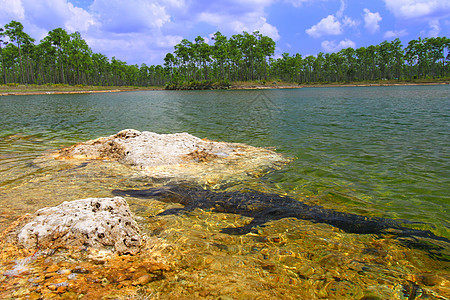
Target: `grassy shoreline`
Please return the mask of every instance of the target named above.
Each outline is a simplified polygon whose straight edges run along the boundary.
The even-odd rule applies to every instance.
[[[160,90],[164,87],[147,87],[125,86],[81,86],[59,85],[60,84],[52,85],[18,85],[14,84],[12,85],[0,85],[0,96],[15,95],[28,95],[51,94],[73,94],[96,93],[124,92],[127,91],[152,90]]]
[[[230,88],[235,90],[254,89],[277,89],[300,88],[323,87],[356,87],[379,86],[394,86],[437,85],[446,85],[450,84],[450,78],[443,78],[441,79],[415,80],[407,81],[388,80],[380,81],[354,82],[312,83],[301,84],[282,82],[276,82],[266,83],[258,81],[244,82],[233,82]],[[53,85],[14,85],[0,85],[0,96],[17,95],[61,94],[73,94],[96,93],[103,93],[120,92],[154,90],[166,90],[163,86],[142,87],[132,86],[85,86]]]

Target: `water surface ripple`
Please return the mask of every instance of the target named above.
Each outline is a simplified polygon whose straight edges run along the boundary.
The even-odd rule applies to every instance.
[[[220,91],[148,91],[101,94],[10,96],[0,97],[0,188],[4,191],[17,188],[37,176],[57,176],[46,167],[35,166],[34,162],[43,152],[89,139],[113,134],[126,128],[164,133],[187,132],[202,138],[234,142],[241,142],[257,146],[275,147],[287,156],[297,158],[291,164],[258,180],[272,190],[298,197],[311,197],[326,207],[358,213],[427,222],[435,226],[433,232],[450,238],[448,221],[450,158],[450,95],[448,86],[412,86],[408,87],[371,87],[309,88],[284,90]],[[27,199],[21,198],[19,190],[16,201],[27,202],[33,208],[42,207],[39,203],[30,204]],[[1,199],[0,203],[7,203],[9,199]]]

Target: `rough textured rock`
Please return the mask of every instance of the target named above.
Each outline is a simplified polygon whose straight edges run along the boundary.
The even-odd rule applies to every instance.
[[[139,249],[141,238],[137,224],[133,218],[127,203],[122,197],[115,197],[113,198],[93,198],[64,202],[56,207],[44,208],[37,211],[33,220],[25,225],[18,233],[18,242],[27,248],[35,247],[50,248],[69,246],[88,246],[103,249],[110,249],[121,254],[126,253],[136,253]]]
[[[235,176],[239,174],[251,174],[286,163],[288,160],[278,153],[270,149],[260,148],[238,143],[217,142],[201,139],[187,133],[161,134],[150,132],[141,132],[131,129],[126,129],[112,136],[100,138],[71,146],[55,153],[55,157],[59,159],[97,159],[118,161],[124,164],[141,168],[149,175],[160,177],[183,177],[184,179],[193,177],[220,180],[226,177]]]

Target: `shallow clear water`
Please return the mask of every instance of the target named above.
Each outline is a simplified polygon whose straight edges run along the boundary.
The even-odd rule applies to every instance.
[[[0,97],[0,232],[20,216],[46,206],[54,206],[64,201],[93,197],[110,197],[115,189],[140,189],[165,183],[115,162],[93,161],[88,163],[54,160],[45,155],[52,150],[102,136],[108,136],[127,128],[164,133],[187,132],[202,138],[276,148],[285,155],[296,159],[281,169],[226,187],[232,189],[247,188],[284,194],[305,202],[352,213],[423,222],[415,228],[432,230],[437,235],[450,237],[448,215],[450,187],[450,90],[449,86],[412,86],[408,87],[353,87],[239,91],[152,91],[99,94],[14,96]],[[343,233],[329,225],[291,218],[272,221],[251,234],[235,236],[221,232],[223,228],[247,225],[252,218],[197,209],[194,214],[157,216],[162,211],[181,206],[154,200],[126,197],[143,232],[173,246],[167,248],[163,255],[174,264],[174,272],[152,286],[164,298],[198,298],[205,294],[215,299],[222,295],[239,299],[295,299],[359,299],[376,295],[380,299],[410,299],[411,288],[420,286],[420,293],[431,299],[442,299],[450,294],[448,287],[448,242],[430,251],[407,247],[392,237]],[[4,286],[15,290],[15,280],[0,276]],[[0,265],[0,271],[10,269]]]
[[[416,86],[412,87],[375,87],[319,88],[280,90],[234,91],[206,91],[190,92],[156,91],[101,94],[15,96],[0,97],[0,186],[4,189],[20,180],[25,175],[8,175],[26,166],[43,151],[114,133],[126,128],[164,133],[187,132],[203,138],[273,147],[296,160],[285,168],[261,179],[261,184],[295,195],[319,196],[322,205],[389,217],[429,222],[435,225],[438,233],[448,236],[448,219],[450,159],[450,103],[448,86]]]

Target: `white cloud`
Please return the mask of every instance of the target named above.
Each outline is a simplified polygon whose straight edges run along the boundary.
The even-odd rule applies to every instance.
[[[196,23],[203,22],[216,27],[224,34],[232,34],[241,33],[244,31],[251,32],[258,31],[262,34],[271,38],[276,41],[280,39],[280,36],[277,28],[271,24],[267,22],[267,20],[264,16],[264,5],[267,5],[271,2],[266,0],[261,0],[256,9],[254,5],[248,6],[249,3],[242,4],[242,9],[238,9],[241,2],[236,3],[232,10],[229,10],[229,6],[225,3],[222,9],[216,6],[209,8],[199,13],[192,19]],[[259,0],[253,0],[252,3],[253,3]],[[239,10],[239,14],[235,12]]]
[[[311,36],[315,38],[317,38],[326,35],[339,35],[343,33],[342,27],[340,22],[338,21],[334,15],[328,15],[327,17],[322,19],[319,23],[306,30],[306,33]]]
[[[140,0],[130,0],[126,1],[114,0],[94,0],[93,4],[89,7],[89,11],[95,18],[97,24],[81,34],[95,52],[100,52],[110,58],[114,57],[131,64],[136,64],[146,63],[147,65],[162,63],[165,53],[173,51],[173,46],[180,42],[182,38],[180,35],[169,33],[164,33],[164,27],[171,24],[171,15],[167,10],[184,10],[185,1],[167,0],[163,2]]]
[[[242,4],[244,2],[248,5],[255,7],[254,6],[256,5],[265,7],[266,6],[270,5],[276,1],[274,0],[248,0],[244,1],[240,0],[236,0],[238,1],[234,1],[238,4]]]
[[[2,8],[0,11],[0,22],[8,22],[12,20],[20,21],[24,26],[37,27],[47,31],[60,27],[66,28],[71,31],[81,30],[86,30],[91,26],[95,24],[94,17],[86,11],[80,8],[76,7],[64,0],[48,0],[44,1],[28,0],[0,0],[0,5]]]
[[[169,5],[169,6],[181,9],[185,7],[186,6],[186,2],[183,0],[166,0],[163,2]]]
[[[23,20],[25,15],[24,8],[21,1],[9,0],[0,0],[0,24],[9,23],[10,20]]]
[[[344,11],[346,7],[346,4],[344,0],[340,0],[340,6],[339,10],[335,14],[337,18],[342,18]]]
[[[342,21],[342,25],[348,27],[357,27],[359,24],[359,22],[347,16],[344,16],[344,19]]]
[[[321,43],[322,48],[327,52],[337,52],[343,49],[351,47],[354,48],[356,48],[356,43],[348,39],[344,39],[346,40],[342,40],[338,43],[335,41],[330,41],[326,40]]]
[[[280,36],[276,27],[268,23],[267,22],[266,18],[262,17],[261,17],[259,21],[254,25],[256,25],[255,29],[261,33],[263,35],[270,37],[275,41],[278,41],[280,38]]]
[[[95,14],[97,19],[102,20],[102,29],[109,32],[120,33],[125,33],[142,32],[160,28],[165,24],[170,21],[170,15],[167,14],[165,7],[153,1],[151,2],[143,0],[130,0],[126,1],[112,0],[95,0],[93,4],[90,6],[90,10]]]
[[[380,27],[378,23],[382,20],[382,18],[378,12],[374,13],[370,12],[370,10],[366,8],[363,9],[364,13],[364,17],[365,27],[369,32],[369,33],[374,34]]]
[[[344,27],[357,27],[359,24],[359,22],[344,14],[346,7],[346,0],[340,0],[340,7],[335,15],[329,15],[321,20],[310,28],[306,30],[306,33],[312,37],[317,38],[327,35],[341,35],[344,31]],[[314,2],[314,0],[310,0],[310,2]]]
[[[71,32],[76,31],[85,31],[95,24],[95,17],[85,10],[74,6],[65,0],[48,0],[44,1],[28,0],[0,0],[0,25],[4,25],[12,20],[20,21],[24,26],[25,32],[39,41],[47,35],[48,31],[60,27],[65,29]]]
[[[157,41],[157,45],[161,47],[173,47],[177,44],[180,43],[183,38],[184,37],[173,35],[167,35],[160,37]]]
[[[384,38],[387,39],[396,38],[408,35],[408,31],[404,29],[402,30],[386,31],[384,35]]]
[[[295,7],[300,7],[304,4],[310,2],[314,2],[310,0],[286,0],[284,1],[294,6]]]
[[[450,0],[384,0],[386,6],[396,17],[404,19],[412,19],[419,18],[432,19],[441,18],[446,16],[450,16]]]
[[[137,64],[146,63],[147,65],[160,63],[163,59],[166,53],[173,51],[173,47],[182,40],[181,36],[164,35],[160,34],[148,35],[145,33],[124,33],[120,34],[100,32],[96,34],[91,34],[87,36],[86,40],[89,46],[96,52],[100,52],[110,58],[115,57],[130,64]]]
[[[222,15],[216,13],[206,12],[200,12],[198,15],[197,20],[200,22],[204,22],[210,24],[218,25],[225,21],[225,17]]]
[[[86,30],[95,23],[94,18],[91,14],[84,10],[76,7],[64,0],[49,0],[45,1],[25,0],[21,0],[26,9],[25,16],[26,21],[38,25],[43,29],[50,30],[60,27],[73,31],[79,30],[81,31]]]
[[[80,8],[76,7],[75,7],[70,3],[68,3],[68,11],[70,12],[68,17],[66,21],[65,22],[65,27],[70,31],[84,31],[88,30],[90,26],[92,26],[96,24],[96,22],[91,14],[90,14],[86,11]]]
[[[229,24],[230,27],[234,33],[241,33],[244,31],[251,33],[255,31],[259,31],[260,33],[261,34],[269,37],[276,41],[280,39],[280,36],[278,32],[277,28],[267,23],[265,18],[261,17],[261,19],[260,20],[255,22],[256,23],[248,24],[244,23],[241,21],[234,21]]]
[[[436,37],[439,36],[440,30],[440,25],[438,20],[433,20],[429,22],[430,32],[429,30],[428,36],[432,37]]]

